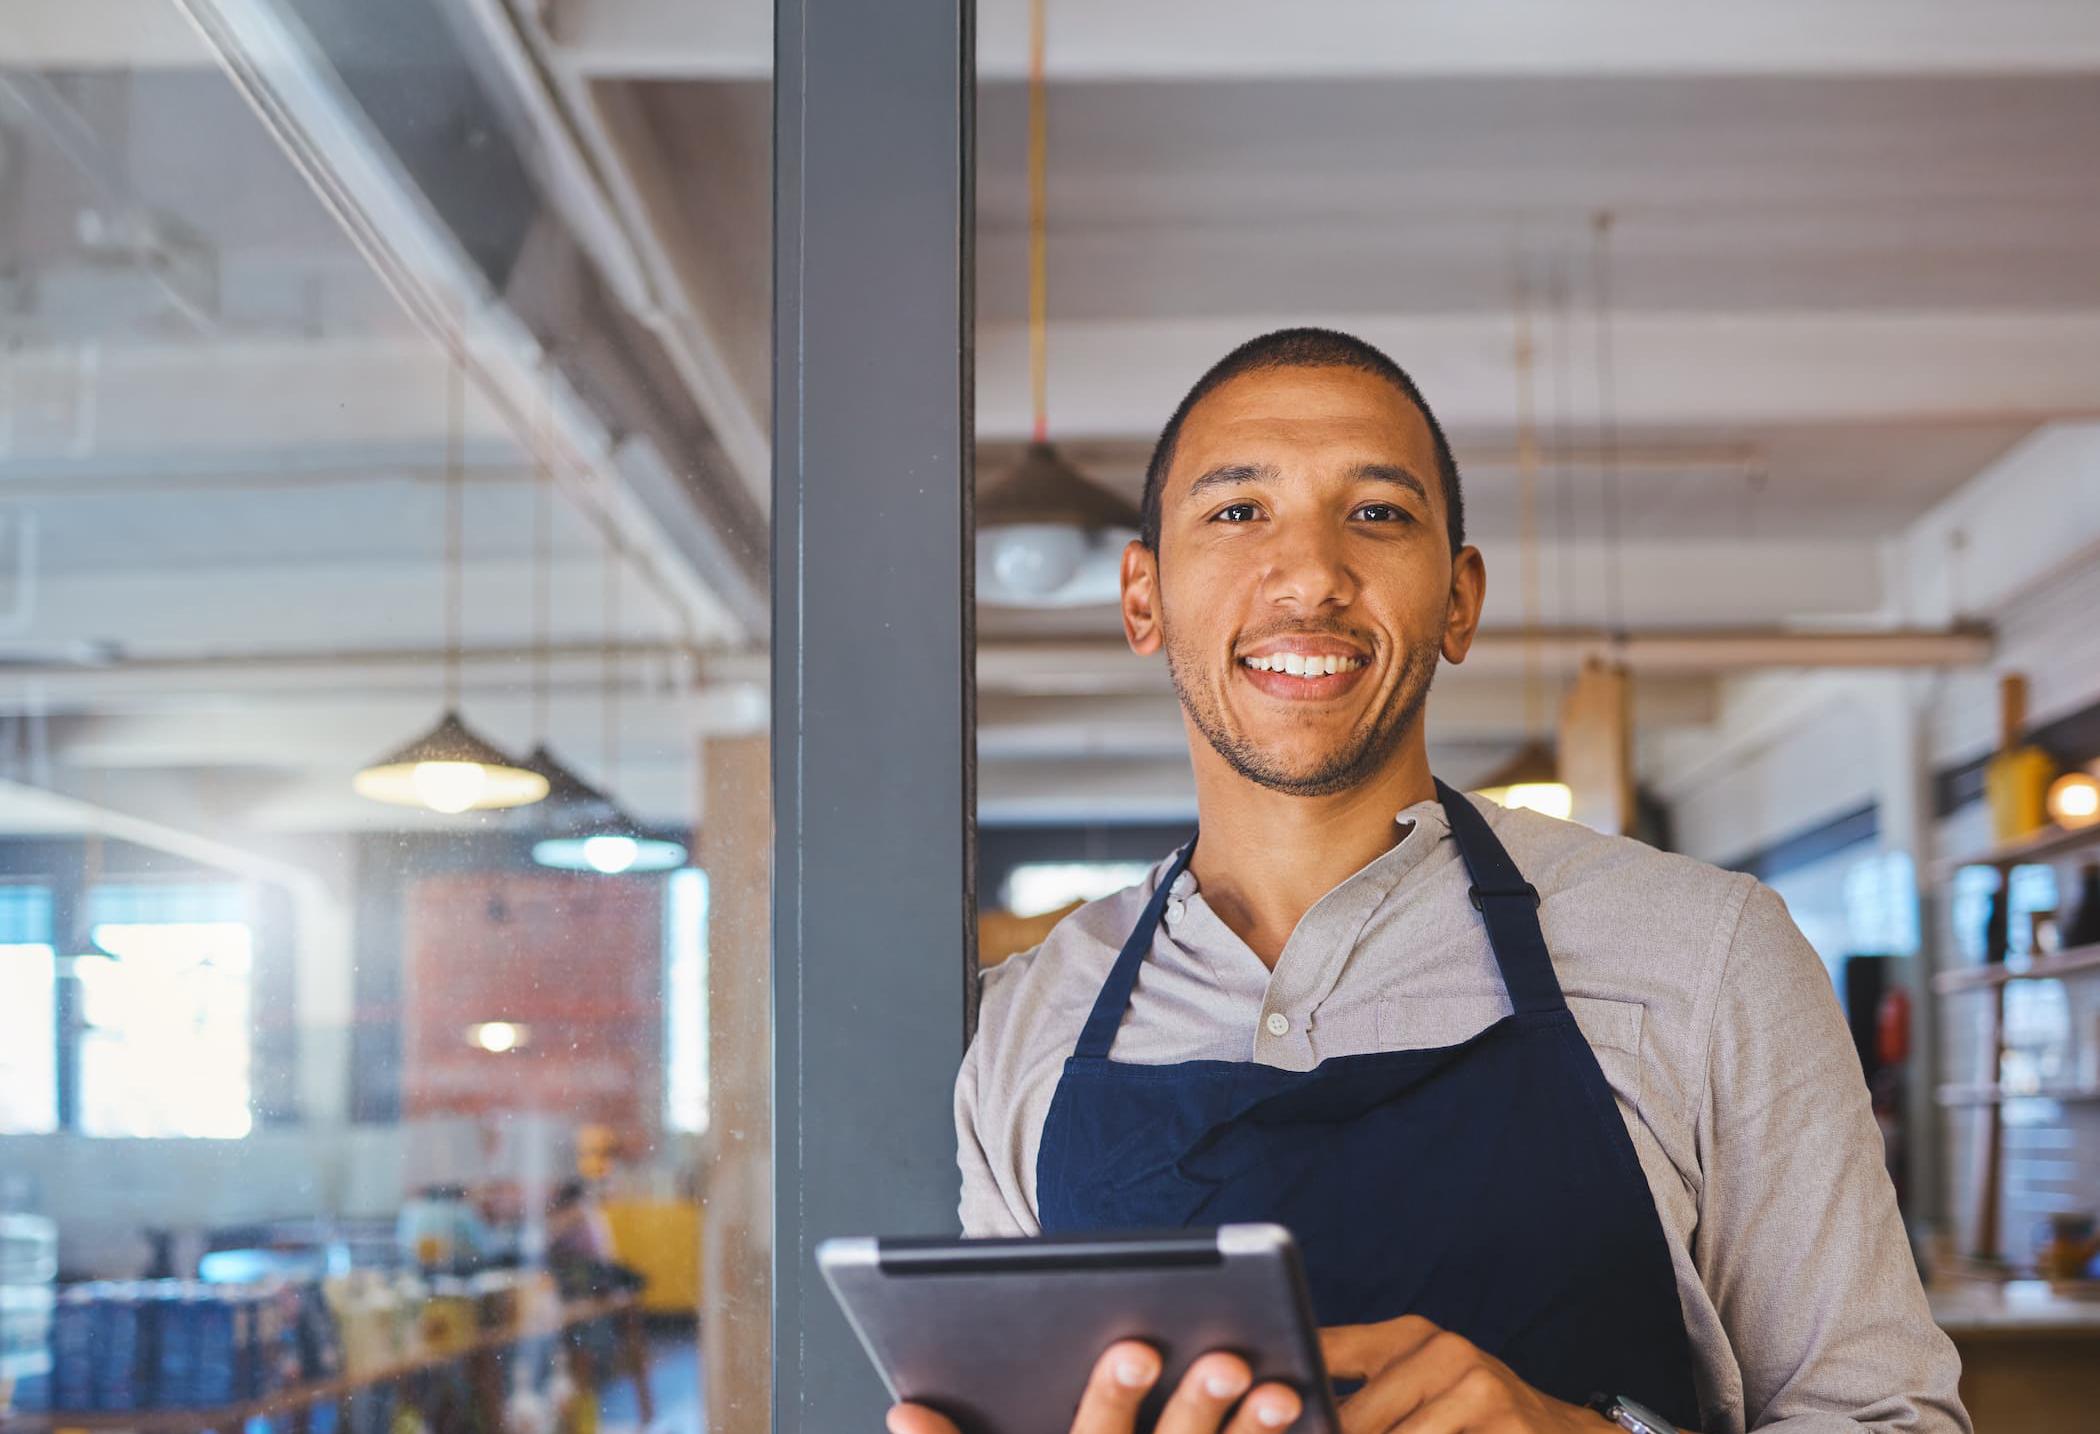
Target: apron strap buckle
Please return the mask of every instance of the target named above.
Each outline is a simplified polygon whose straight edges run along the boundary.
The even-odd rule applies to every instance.
[[[1541,904],[1540,895],[1535,886],[1527,881],[1516,887],[1485,889],[1478,885],[1471,886],[1468,892],[1469,900],[1476,911],[1485,912],[1484,899],[1523,898],[1528,900],[1533,910],[1537,910]]]

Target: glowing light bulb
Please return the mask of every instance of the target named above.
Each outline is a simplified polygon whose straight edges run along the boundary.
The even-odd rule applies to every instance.
[[[524,1027],[508,1021],[490,1021],[469,1028],[468,1037],[470,1042],[485,1051],[498,1054],[510,1052],[524,1044],[526,1031]]]
[[[989,528],[977,535],[978,564],[989,580],[990,593],[1023,599],[1047,597],[1071,581],[1086,556],[1089,541],[1079,528],[1061,524],[1032,523]]]
[[[604,874],[619,874],[633,866],[641,853],[639,841],[631,837],[615,835],[601,835],[587,838],[583,844],[583,855],[586,863],[594,870]]]
[[[488,784],[488,772],[479,762],[418,762],[410,779],[417,795],[424,805],[440,813],[455,814],[471,809],[481,797]]]
[[[2079,828],[2100,822],[2100,781],[2087,772],[2075,771],[2058,778],[2048,791],[2046,803],[2048,813],[2058,824],[2067,828]]]

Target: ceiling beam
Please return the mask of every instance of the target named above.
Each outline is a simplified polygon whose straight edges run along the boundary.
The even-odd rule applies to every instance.
[[[1984,7],[1962,0],[1766,0],[1763,4],[1701,7],[1694,16],[1672,0],[1432,0],[1394,7],[1353,0],[1149,0],[1059,0],[1048,15],[1047,67],[1056,80],[1213,79],[1511,74],[1919,74],[2061,72],[2100,68],[2100,30],[2084,0],[2002,0]],[[593,74],[660,78],[765,78],[772,64],[771,7],[762,0],[550,0],[548,28],[570,62]],[[979,7],[979,78],[996,82],[1026,75],[1026,7],[1022,0],[996,0]]]
[[[21,610],[0,612],[0,683],[39,654],[106,653],[119,658],[217,663],[324,663],[354,652],[389,653],[435,643],[442,629],[445,571],[435,502],[411,508],[405,498],[398,504],[407,531],[361,535],[329,556],[266,550],[278,530],[267,517],[250,521],[219,508],[202,519],[224,525],[235,541],[218,535],[186,553],[181,532],[170,533],[170,552],[153,564],[126,552],[103,571],[38,571]],[[477,557],[460,568],[464,640],[523,658],[530,650],[538,569],[525,553],[523,532],[510,529],[512,556]],[[604,563],[598,553],[566,540],[546,575],[552,641],[591,652],[603,634]],[[690,649],[730,645],[738,630],[703,594],[697,607],[676,605],[628,574],[619,633],[624,640],[658,639]],[[298,521],[344,523],[365,516],[327,510],[302,512]],[[469,541],[490,545],[495,540],[477,532]],[[242,551],[239,534],[255,534]]]
[[[210,66],[211,52],[179,10],[165,0],[7,0],[0,7],[0,68],[48,71]]]
[[[400,141],[399,115],[363,107],[323,49],[295,17],[266,0],[176,0],[206,36],[229,76],[407,312],[448,357],[466,368],[514,433],[530,439],[556,477],[621,545],[641,548],[638,564],[669,599],[695,609],[711,603],[753,633],[765,629],[764,516],[684,392],[665,383],[657,341],[606,289],[602,276],[560,221],[544,211],[535,215],[502,294],[496,294],[462,236],[448,227],[410,166],[413,156],[384,137],[390,121]],[[664,484],[647,480],[666,471],[684,476],[675,511],[665,509]],[[463,46],[446,60],[455,75],[474,75],[461,35],[439,28]],[[442,147],[420,153],[453,164],[458,154]]]
[[[598,87],[572,66],[548,63],[552,50],[538,7],[520,7],[503,0],[463,0],[528,117],[554,202],[622,305],[657,337],[694,397],[730,464],[762,504],[770,500],[770,456],[762,406],[741,374],[762,387],[767,337],[762,325],[748,333],[724,332],[721,320],[753,284],[764,285],[771,253],[765,152],[770,130],[741,131],[727,122],[713,126],[704,145],[677,156],[677,174],[646,129],[636,95],[623,88]],[[695,189],[710,219],[710,231],[697,242],[679,225],[672,193]],[[724,170],[752,179],[742,190],[722,176]],[[754,308],[767,312],[762,293]]]
[[[2100,412],[2100,398],[2088,376],[2100,370],[2100,309],[2064,312],[1622,312],[1613,323],[1619,423],[1626,429],[1743,425],[2080,417]],[[1060,436],[1114,438],[1154,434],[1190,384],[1225,352],[1279,322],[1275,315],[1175,320],[1052,321],[1047,331],[1049,402]],[[1393,355],[1417,379],[1447,430],[1507,430],[1514,411],[1511,321],[1505,313],[1293,315],[1290,320],[1352,331]],[[1026,325],[1018,321],[984,325],[977,350],[978,434],[985,440],[1018,441],[1031,432]],[[1579,353],[1591,342],[1586,322],[1570,326]]]

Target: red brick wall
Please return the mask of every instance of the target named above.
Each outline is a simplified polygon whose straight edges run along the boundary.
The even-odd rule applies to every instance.
[[[410,885],[404,927],[407,944],[403,1104],[407,1115],[535,1110],[608,1125],[639,1138],[654,1129],[660,1104],[662,915],[660,879],[549,872],[525,875],[493,873],[435,875]],[[468,1029],[487,1021],[510,1021],[530,1028],[523,1048],[496,1055],[469,1044]]]

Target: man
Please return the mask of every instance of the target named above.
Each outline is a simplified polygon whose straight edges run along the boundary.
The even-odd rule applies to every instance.
[[[1133,650],[1165,654],[1189,732],[1201,836],[1138,886],[1076,911],[1036,950],[991,970],[957,1093],[962,1226],[972,1236],[1276,1219],[1299,1236],[1331,1373],[1364,1384],[1341,1405],[1348,1434],[1603,1431],[1638,1418],[1688,1429],[1966,1431],[1952,1346],[1931,1322],[1905,1240],[1864,1085],[1823,968],[1774,895],[1748,877],[1444,789],[1427,764],[1424,707],[1437,661],[1462,662],[1477,630],[1486,581],[1480,553],[1464,544],[1460,479],[1439,425],[1406,375],[1369,344],[1304,328],[1253,339],[1203,376],[1165,428],[1148,471],[1143,538],[1124,555],[1122,617]],[[1245,1364],[1213,1352],[1169,1396],[1163,1434],[1254,1434],[1287,1426],[1301,1411],[1289,1389],[1249,1386]],[[1076,1434],[1128,1434],[1160,1361],[1134,1342],[1104,1354],[1073,1426]],[[931,1410],[898,1406],[896,1434],[942,1434]]]

